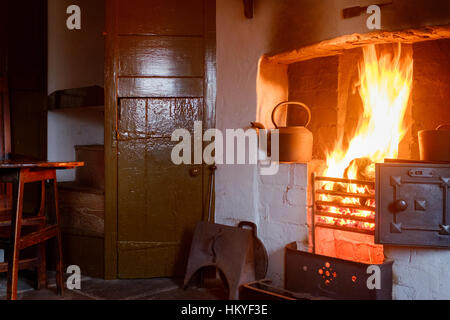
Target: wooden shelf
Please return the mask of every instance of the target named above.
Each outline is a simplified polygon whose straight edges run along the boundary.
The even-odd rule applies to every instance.
[[[55,110],[68,109],[79,110],[77,109],[87,110],[104,111],[104,88],[97,86],[92,86],[90,87],[79,88],[60,90],[55,92],[48,96],[48,110]]]
[[[70,107],[62,108],[52,109],[52,111],[61,110],[74,110],[87,111],[102,112],[103,114],[104,110],[104,106],[82,106],[78,107]]]

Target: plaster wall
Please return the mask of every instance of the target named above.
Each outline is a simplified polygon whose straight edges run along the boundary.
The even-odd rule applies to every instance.
[[[58,90],[84,87],[97,85],[103,87],[104,80],[104,44],[102,32],[104,31],[104,0],[48,0],[48,95]],[[66,26],[66,21],[69,16],[66,12],[68,5],[78,5],[81,10],[81,30],[69,30]]]
[[[48,0],[48,94],[60,90],[94,86],[104,86],[104,41],[102,33],[104,29],[104,0]],[[75,161],[75,145],[104,144],[104,118],[103,113],[90,110],[76,109],[72,110],[48,111],[48,159],[56,161]],[[66,12],[69,5],[78,5],[81,10],[81,30],[69,30],[66,26],[66,21],[69,16]],[[75,181],[75,170],[57,171],[57,177],[59,181]]]
[[[77,109],[75,110],[61,110],[49,112],[48,117],[48,159],[51,161],[75,161],[75,145],[104,145],[104,116],[102,112],[92,111],[85,111]],[[75,181],[75,169],[71,170],[65,170],[57,172],[58,181]]]
[[[235,226],[239,221],[246,220],[255,222],[259,228],[259,235],[269,251],[269,275],[278,285],[282,285],[283,255],[283,247],[290,241],[302,241],[301,217],[302,195],[306,199],[306,193],[294,186],[295,166],[281,165],[279,172],[276,176],[266,177],[259,176],[257,165],[220,165],[216,174],[216,222]],[[271,49],[271,34],[273,26],[270,22],[280,13],[280,3],[276,1],[256,1],[257,11],[254,20],[244,18],[242,1],[217,0],[217,103],[216,107],[217,119],[217,128],[222,130],[238,128],[249,128],[251,121],[259,120],[257,113],[257,97],[256,90],[259,61],[262,55]],[[287,199],[288,194],[292,199],[295,192],[301,193],[291,206]],[[274,104],[273,95],[269,94],[264,104]],[[283,99],[283,92],[277,92],[278,97]],[[300,171],[303,166],[306,171],[306,166],[298,165]],[[267,86],[263,83],[259,83],[262,88]],[[284,77],[282,71],[278,77]]]

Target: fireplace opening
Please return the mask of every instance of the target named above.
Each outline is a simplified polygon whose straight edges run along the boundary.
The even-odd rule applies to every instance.
[[[270,128],[268,116],[274,105],[285,100],[303,102],[311,108],[312,120],[308,128],[314,134],[313,160],[308,163],[308,205],[309,251],[315,254],[368,264],[382,264],[385,260],[385,247],[374,240],[377,226],[377,191],[376,164],[383,164],[386,159],[393,159],[388,163],[410,161],[410,168],[403,167],[406,177],[419,159],[418,131],[435,128],[444,123],[450,123],[448,104],[450,100],[450,50],[449,29],[444,26],[419,30],[346,36],[284,53],[264,56],[261,60],[258,82],[258,111],[257,120]],[[447,191],[440,179],[448,174],[448,165],[444,171],[435,170],[434,180],[422,180],[439,188],[433,191],[440,198],[435,201],[443,204],[447,196]],[[444,222],[448,207],[436,206],[436,222],[444,216]],[[418,201],[417,191],[410,191],[412,206]],[[441,247],[450,240],[441,237]],[[439,227],[445,231],[445,222]],[[411,246],[417,246],[417,242],[411,242]]]
[[[410,97],[412,80],[413,61],[411,53],[402,54],[402,48],[400,44],[389,51],[384,47],[379,48],[378,53],[374,44],[362,48],[362,56],[358,64],[358,79],[353,85],[353,91],[358,91],[362,104],[362,109],[352,136],[344,136],[341,132],[334,145],[326,150],[326,169],[322,172],[320,177],[313,176],[312,189],[314,200],[312,211],[312,237],[314,253],[318,245],[321,254],[330,254],[331,249],[324,247],[323,242],[316,242],[315,229],[321,228],[346,231],[373,236],[375,231],[375,163],[381,162],[386,158],[397,158],[399,143],[406,133],[407,129],[403,122]],[[368,254],[364,257],[355,258],[370,263],[382,263],[384,258],[370,240],[364,249]],[[360,246],[365,243],[360,240]],[[347,257],[349,253],[342,253]]]
[[[313,252],[368,263],[382,263],[384,259],[382,248],[374,244],[375,224],[375,163],[381,162],[386,158],[397,158],[399,143],[408,129],[403,122],[410,97],[413,65],[411,53],[402,54],[400,43],[397,47],[387,48],[383,46],[377,51],[374,44],[362,48],[362,56],[357,64],[358,76],[353,84],[353,92],[357,90],[361,99],[362,109],[352,136],[341,131],[334,144],[327,147],[325,169],[317,176],[313,173],[311,192],[314,200],[311,210],[311,236]],[[355,245],[348,241],[337,239],[335,230],[356,233]],[[317,234],[319,239],[315,238],[317,228],[321,228]],[[335,241],[325,241],[327,237]]]

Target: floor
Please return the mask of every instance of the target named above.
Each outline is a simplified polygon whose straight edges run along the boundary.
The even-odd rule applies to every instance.
[[[21,300],[222,300],[227,298],[227,289],[219,282],[210,283],[201,288],[191,284],[185,291],[182,287],[182,279],[170,279],[166,278],[156,279],[128,280],[118,280],[106,281],[102,279],[98,279],[86,277],[82,277],[81,286],[81,290],[70,290],[66,289],[63,297],[57,295],[54,277],[54,273],[49,273],[48,282],[48,289],[37,291],[33,289],[33,279],[28,275],[21,275],[19,282],[18,299]],[[0,300],[4,300],[6,292],[6,279],[4,275],[0,275]]]

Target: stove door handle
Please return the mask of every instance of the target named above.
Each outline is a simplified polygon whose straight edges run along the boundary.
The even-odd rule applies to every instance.
[[[395,212],[400,212],[405,211],[408,207],[408,205],[406,201],[401,199],[394,202],[394,206]]]

